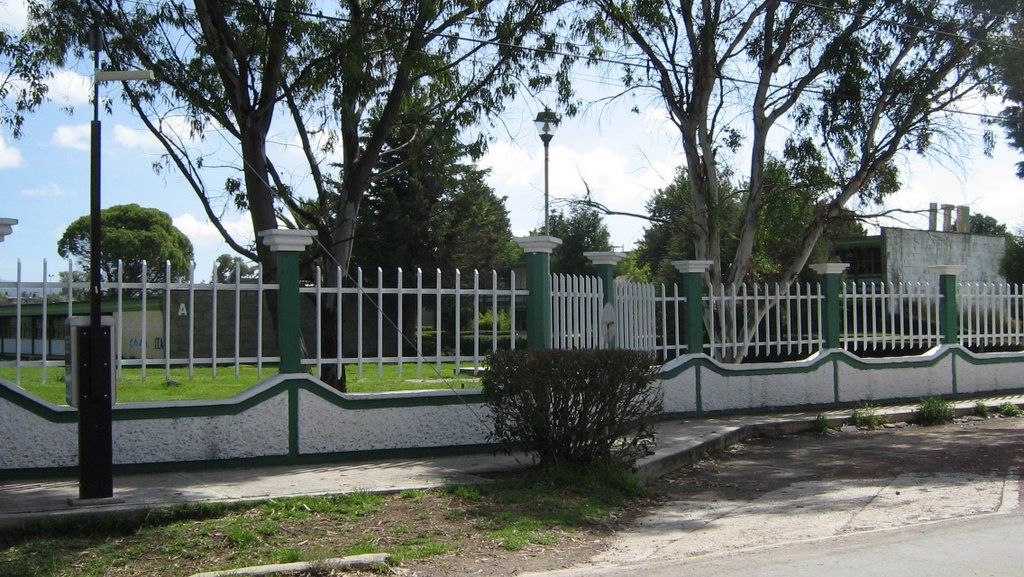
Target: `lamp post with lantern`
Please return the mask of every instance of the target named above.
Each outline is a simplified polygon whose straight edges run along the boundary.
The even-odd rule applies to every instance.
[[[538,133],[544,145],[544,214],[543,235],[546,236],[550,235],[549,224],[549,145],[560,123],[560,118],[555,112],[546,107],[543,111],[539,112],[534,122]]]

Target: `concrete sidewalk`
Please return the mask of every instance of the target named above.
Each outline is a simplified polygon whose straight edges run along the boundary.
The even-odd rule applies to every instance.
[[[24,524],[59,515],[101,515],[122,512],[132,512],[187,503],[213,503],[354,492],[390,492],[486,482],[485,474],[522,468],[531,464],[529,457],[481,454],[476,455],[317,465],[228,469],[115,476],[113,499],[87,503],[74,503],[78,496],[78,479],[55,479],[0,482],[0,530],[16,528]],[[664,421],[657,426],[657,446],[654,453],[636,463],[638,471],[644,478],[654,478],[693,462],[708,453],[752,436],[794,432],[812,427],[818,412],[792,413]],[[880,407],[877,412],[893,421],[910,420],[917,406]],[[1024,406],[1024,395],[984,398],[985,403],[993,408],[1007,401]],[[849,419],[852,410],[823,411],[834,427]],[[954,402],[958,414],[968,414],[973,410],[976,400]]]

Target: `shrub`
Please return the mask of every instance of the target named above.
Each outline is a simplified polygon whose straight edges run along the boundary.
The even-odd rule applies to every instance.
[[[491,411],[494,423],[492,438],[510,447],[517,446],[535,454],[543,465],[563,463],[575,466],[602,460],[616,460],[629,463],[647,452],[653,441],[653,424],[662,409],[661,390],[652,384],[655,357],[649,352],[620,350],[516,350],[494,352],[488,359],[488,370],[483,379],[483,393]]]
[[[916,418],[917,422],[923,425],[937,425],[952,422],[954,418],[954,409],[951,403],[939,397],[926,397],[922,399],[916,414]]]
[[[1015,417],[1021,415],[1021,409],[1016,405],[1010,401],[1006,401],[998,407],[998,412],[1002,415],[1008,417]]]
[[[884,423],[884,419],[876,413],[876,408],[868,404],[864,404],[854,410],[851,416],[851,421],[853,425],[859,428],[864,428],[873,430],[881,427]]]

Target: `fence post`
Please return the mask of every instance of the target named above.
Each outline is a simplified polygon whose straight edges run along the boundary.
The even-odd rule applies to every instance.
[[[959,315],[957,303],[957,276],[964,271],[966,267],[962,265],[938,265],[928,267],[929,271],[939,274],[939,288],[941,298],[939,316],[939,323],[943,344],[956,344],[959,340]]]
[[[299,296],[298,254],[313,242],[314,231],[281,229],[259,231],[258,235],[269,249],[277,254],[279,288],[277,298],[278,320],[278,344],[280,360],[279,373],[302,373],[301,362]]]
[[[603,309],[601,321],[602,327],[602,344],[607,348],[611,349],[616,348],[616,324],[618,307],[617,307],[615,287],[615,269],[617,264],[626,257],[625,253],[615,252],[583,252],[584,256],[590,260],[596,267],[603,286]]]
[[[820,321],[824,349],[835,349],[840,348],[840,331],[841,323],[839,290],[840,286],[840,275],[849,267],[849,263],[817,263],[808,266],[819,275],[821,289],[824,295],[823,317]]]
[[[515,237],[515,242],[526,252],[526,281],[529,294],[527,304],[527,348],[533,350],[551,348],[552,326],[551,314],[552,310],[551,293],[550,256],[554,248],[563,243],[561,239],[548,236],[531,236],[529,237]]]
[[[704,338],[703,308],[702,304],[703,294],[703,275],[712,267],[713,261],[705,260],[678,260],[671,263],[683,276],[683,291],[686,302],[684,313],[683,328],[687,354],[699,354],[703,352]]]

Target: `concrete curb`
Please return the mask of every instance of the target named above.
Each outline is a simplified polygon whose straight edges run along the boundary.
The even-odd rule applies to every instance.
[[[194,574],[189,577],[225,577],[243,575],[248,576],[264,576],[320,569],[338,569],[345,570],[369,567],[386,563],[389,559],[389,554],[365,554],[340,558],[332,558],[309,562],[301,562],[250,567],[200,573]]]
[[[683,467],[690,466],[711,453],[723,450],[744,440],[759,437],[795,434],[813,429],[818,415],[806,414],[789,418],[766,415],[763,421],[733,426],[725,425],[723,429],[708,437],[705,441],[682,449],[653,454],[638,460],[634,467],[635,473],[646,483]],[[893,407],[875,407],[876,414],[886,423],[913,422],[917,413],[917,406],[900,405]],[[984,402],[992,414],[1003,403],[997,399],[974,399],[965,401],[952,401],[955,417],[973,416],[977,402]],[[852,416],[856,408],[837,411],[824,411],[818,414],[824,415],[830,428],[837,428],[852,424]],[[1024,403],[1014,403],[1023,409]]]

